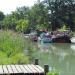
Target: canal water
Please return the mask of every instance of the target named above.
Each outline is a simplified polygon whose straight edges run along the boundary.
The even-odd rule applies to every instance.
[[[43,68],[44,64],[48,64],[50,66],[49,69],[50,71],[54,71],[59,72],[60,75],[75,75],[75,44],[60,44],[62,43],[56,44],[46,44],[32,43],[31,47],[32,46],[33,47],[33,51],[30,51],[29,54],[31,58],[31,60],[35,60],[33,59],[38,58],[39,59],[39,63]]]

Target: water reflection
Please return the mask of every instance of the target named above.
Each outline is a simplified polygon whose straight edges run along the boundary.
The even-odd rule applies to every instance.
[[[75,44],[71,44],[70,47],[74,52],[75,50]]]
[[[60,44],[37,44],[37,46],[34,45],[34,46],[36,50],[36,52],[35,50],[32,54],[32,56],[35,58],[39,57],[37,58],[40,59],[40,65],[44,66],[42,65],[46,64],[49,64],[50,68],[50,70],[53,69],[61,73],[59,74],[62,75],[75,75],[75,70],[74,72],[75,68],[75,44],[64,44],[58,43]]]

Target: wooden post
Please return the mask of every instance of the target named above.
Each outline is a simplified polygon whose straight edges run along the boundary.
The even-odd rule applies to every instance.
[[[46,75],[49,71],[49,65],[44,65],[44,75]]]
[[[40,60],[36,59],[35,60],[35,65],[38,65],[40,63],[38,61]]]

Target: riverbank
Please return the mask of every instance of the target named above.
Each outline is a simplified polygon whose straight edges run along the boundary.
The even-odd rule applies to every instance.
[[[23,53],[26,46],[27,46],[26,42],[27,44],[27,39],[26,41],[24,37],[22,37],[22,35],[16,32],[9,30],[0,30],[0,64],[22,64],[29,63],[29,57]]]

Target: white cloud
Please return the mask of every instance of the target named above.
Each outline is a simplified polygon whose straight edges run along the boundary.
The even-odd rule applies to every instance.
[[[12,11],[14,11],[17,7],[26,6],[31,6],[38,0],[1,0],[0,5],[0,11],[3,11],[6,15],[8,12],[8,14]]]

